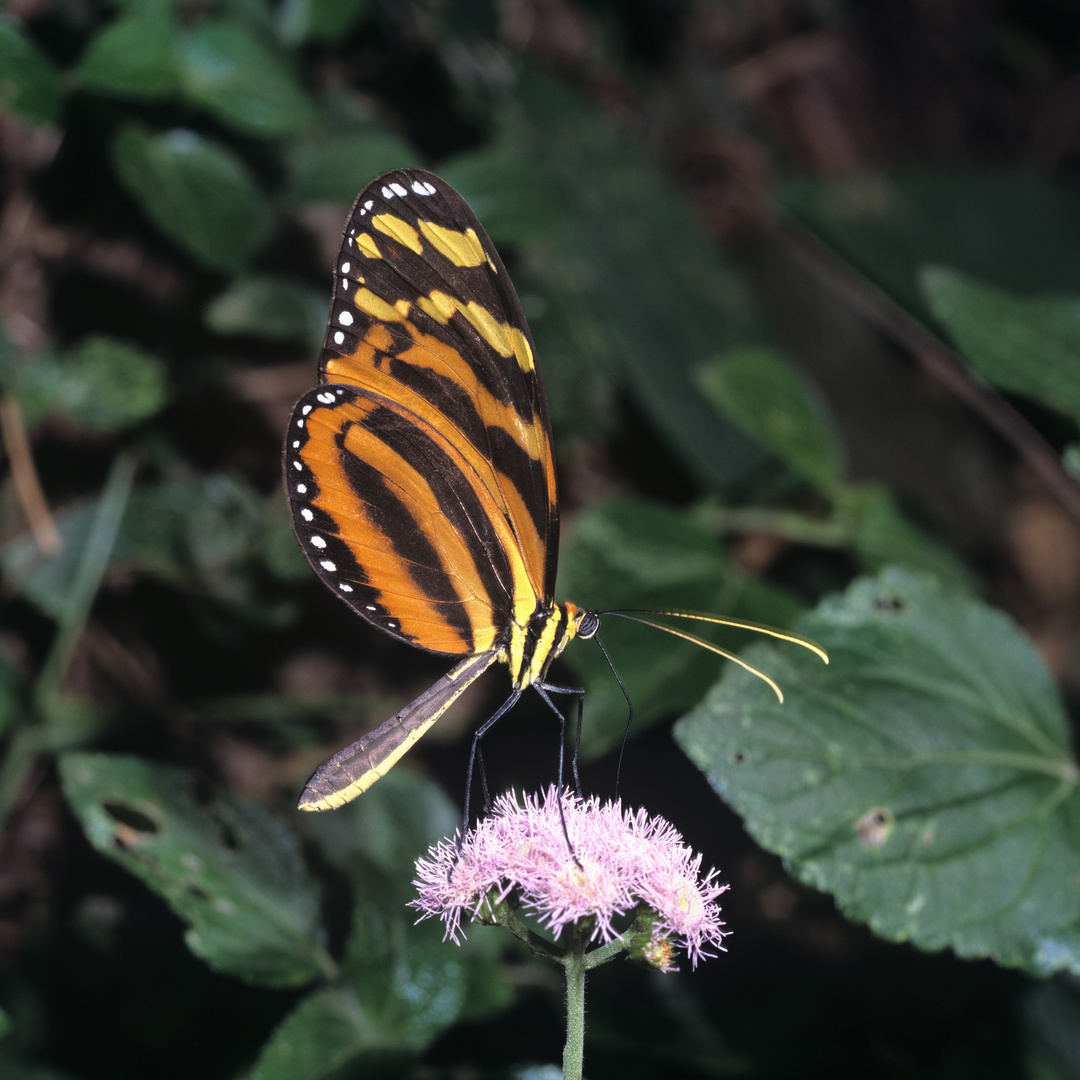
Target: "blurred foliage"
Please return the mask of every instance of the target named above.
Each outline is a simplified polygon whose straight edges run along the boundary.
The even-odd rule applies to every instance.
[[[388,167],[430,165],[465,194],[506,258],[536,338],[555,430],[564,512],[558,596],[594,609],[686,610],[798,629],[829,649],[831,662],[740,629],[678,623],[776,678],[786,697],[686,640],[607,614],[600,634],[623,685],[593,642],[575,643],[553,678],[587,686],[581,769],[589,790],[613,794],[619,752],[625,797],[667,815],[731,879],[729,952],[693,973],[657,977],[629,968],[590,979],[590,1076],[1078,1076],[1076,976],[1080,975],[1080,774],[1068,725],[1080,668],[1080,476],[1080,231],[1074,79],[1080,12],[1051,0],[926,15],[925,5],[659,3],[398,3],[391,0],[14,0],[0,11],[0,406],[0,739],[0,1076],[13,1078],[539,1076],[559,1054],[558,993],[516,953],[478,927],[460,949],[407,909],[414,856],[459,825],[467,739],[505,689],[493,675],[371,792],[334,814],[297,815],[295,797],[315,765],[425,688],[450,666],[372,633],[321,588],[293,541],[280,485],[281,433],[293,401],[313,383],[338,235],[356,191]],[[493,787],[550,784],[558,752],[550,716],[526,698],[484,743]],[[953,347],[946,379],[925,354]]]

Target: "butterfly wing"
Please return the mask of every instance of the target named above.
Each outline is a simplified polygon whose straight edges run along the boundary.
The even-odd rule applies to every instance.
[[[341,806],[355,798],[388,772],[462,694],[496,659],[495,653],[489,652],[467,657],[423,694],[381,725],[323,763],[307,783],[298,804],[298,810],[320,811]]]
[[[501,645],[500,635],[514,618],[522,625],[535,610],[536,596],[514,536],[471,446],[397,402],[356,386],[322,386],[306,393],[295,409],[286,446],[286,469],[294,529],[303,551],[322,580],[364,618],[394,637],[434,652],[455,655],[484,652]]]
[[[519,300],[500,257],[466,200],[439,178],[422,170],[398,170],[377,178],[360,193],[349,217],[335,271],[334,297],[319,369],[324,383],[357,386],[402,405],[460,449],[508,525],[535,597],[552,599],[558,543],[557,495],[546,398],[534,361],[534,346]]]

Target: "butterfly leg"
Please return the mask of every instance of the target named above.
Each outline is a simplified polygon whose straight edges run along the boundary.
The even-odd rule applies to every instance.
[[[564,770],[566,717],[550,698],[549,693],[576,695],[578,700],[578,740],[572,762],[576,793],[579,798],[583,798],[578,769],[578,756],[584,695],[584,689],[560,687],[552,684],[536,682],[532,684],[548,707],[557,715],[560,721],[559,750],[559,758],[557,780],[558,805],[560,820],[569,851],[576,865],[581,869],[581,864],[574,850],[566,824],[562,798],[564,787]]]
[[[471,796],[473,781],[474,766],[479,758],[486,805],[490,802],[483,763],[479,748],[480,741],[502,716],[512,708],[521,695],[521,690],[517,689],[510,696],[475,732],[472,740],[467,768],[464,804],[464,823],[462,835],[469,825]]]
[[[583,720],[583,709],[585,694],[584,688],[564,687],[548,683],[534,684],[538,690],[576,697],[577,701],[577,717],[575,741],[575,747],[571,763],[572,772],[574,779],[575,791],[579,797],[583,797],[582,787],[579,774],[579,760],[580,744]],[[565,718],[561,712],[547,696],[542,694],[549,707],[559,715],[562,726],[562,734],[560,740],[561,747],[565,742]],[[560,750],[560,759],[559,782],[561,788],[562,780],[562,754]]]

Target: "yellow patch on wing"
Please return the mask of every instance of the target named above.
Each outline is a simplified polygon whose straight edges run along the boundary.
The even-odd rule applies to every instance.
[[[440,290],[433,290],[430,296],[418,298],[417,305],[433,319],[442,325],[446,325],[457,310],[457,305],[453,298]]]
[[[373,237],[369,234],[365,232],[358,235],[355,239],[357,250],[364,256],[368,258],[378,259],[382,258],[382,254],[379,249]]]
[[[382,322],[397,323],[405,321],[411,306],[407,300],[400,300],[392,305],[365,287],[355,290],[353,301],[356,307],[373,318]]]
[[[445,227],[430,221],[419,220],[418,223],[421,234],[436,250],[456,266],[463,267],[474,267],[490,261],[474,229],[469,228],[463,232]]]
[[[509,330],[511,344],[521,370],[528,373],[534,371],[534,359],[528,340],[519,328],[510,325]]]
[[[373,227],[411,250],[418,255],[422,255],[423,249],[419,234],[416,229],[400,218],[391,214],[382,214],[372,217],[372,223]]]

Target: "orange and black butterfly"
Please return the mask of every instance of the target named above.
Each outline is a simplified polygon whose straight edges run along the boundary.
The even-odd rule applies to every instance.
[[[572,639],[596,636],[601,614],[553,600],[559,531],[559,508],[548,411],[529,327],[499,254],[462,196],[430,172],[403,168],[376,178],[359,194],[346,225],[337,265],[330,317],[320,361],[320,384],[297,402],[287,432],[284,464],[293,528],[318,577],[359,615],[394,638],[428,651],[462,658],[450,672],[403,710],[320,766],[304,790],[299,808],[314,811],[341,806],[381,778],[471,684],[498,660],[508,665],[513,688],[507,700],[474,736],[473,755],[482,735],[532,685],[561,718],[550,693],[575,694],[583,693],[548,683],[549,666]],[[730,624],[730,620],[681,612],[660,613]],[[809,644],[769,628],[758,628],[786,640]],[[701,644],[743,664],[707,641]],[[658,627],[698,642],[672,627]]]

